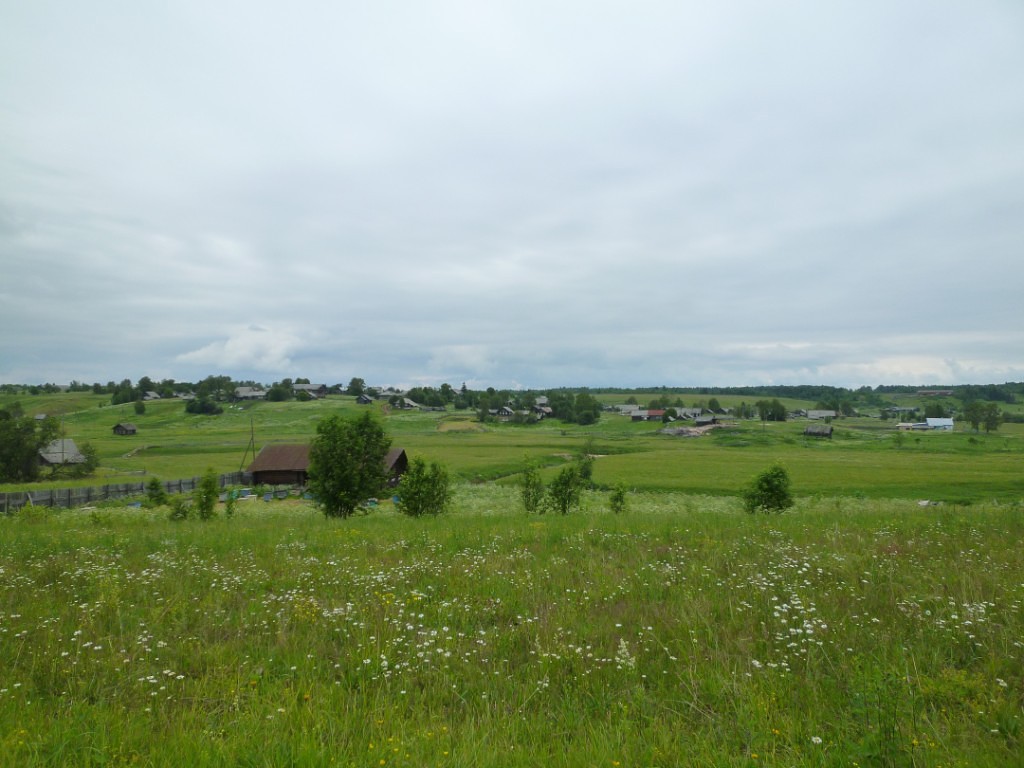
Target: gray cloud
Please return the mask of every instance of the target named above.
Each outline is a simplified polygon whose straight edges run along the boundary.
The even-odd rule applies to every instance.
[[[0,10],[0,381],[99,380],[146,375],[193,379],[215,372],[262,380],[301,375],[334,382],[356,375],[383,383],[474,382],[485,385],[962,382],[1023,378],[1019,252],[1024,236],[1024,103],[1017,73],[1024,69],[1024,9],[992,0],[961,9],[928,3],[648,4],[626,11],[618,4],[375,3],[369,6],[179,3],[165,8],[76,6],[41,1]]]

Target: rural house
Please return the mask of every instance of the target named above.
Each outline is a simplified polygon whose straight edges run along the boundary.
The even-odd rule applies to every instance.
[[[809,425],[804,428],[803,435],[807,437],[824,438],[831,439],[833,435],[833,427],[830,425]]]
[[[51,442],[44,448],[39,451],[40,461],[44,466],[55,467],[71,464],[81,464],[86,462],[86,457],[80,452],[73,439],[58,439]]]
[[[837,412],[834,410],[808,410],[806,413],[806,417],[812,420],[833,419],[837,417]]]
[[[113,433],[120,436],[135,435],[137,432],[137,428],[135,424],[122,422],[113,427]]]
[[[252,475],[252,483],[259,485],[278,485],[305,486],[308,482],[310,444],[274,444],[265,446],[249,466],[246,471]],[[389,485],[395,485],[408,468],[408,458],[403,448],[392,448],[385,457],[384,462]]]
[[[308,480],[309,456],[310,448],[309,444],[276,444],[263,447],[246,471],[252,474],[253,484],[272,485],[306,485]]]
[[[376,400],[368,394],[363,393],[358,396],[356,400],[357,404],[366,405],[372,404]]]
[[[241,401],[260,400],[265,399],[266,393],[263,389],[247,386],[235,387],[234,396],[235,401]]]

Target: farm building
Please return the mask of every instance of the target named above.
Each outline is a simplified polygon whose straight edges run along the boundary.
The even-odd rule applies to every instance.
[[[277,444],[265,446],[246,470],[252,474],[253,484],[305,486],[308,482],[310,444]],[[384,460],[389,484],[395,484],[408,468],[408,459],[404,449],[394,448],[389,451]]]
[[[365,393],[358,395],[356,401],[358,404],[365,405],[372,404],[375,400],[373,397]]]
[[[279,444],[264,446],[247,470],[252,475],[252,483],[267,485],[305,485],[308,480],[309,456],[310,448],[309,444]]]
[[[952,418],[926,418],[926,424],[928,429],[932,430],[949,431],[953,431],[954,427],[954,422]]]
[[[397,484],[408,468],[408,458],[404,449],[400,448],[393,448],[386,454],[384,462],[388,478],[388,484],[393,486]]]
[[[39,451],[40,461],[44,466],[57,467],[69,464],[81,464],[86,462],[86,457],[80,452],[73,439],[58,439],[51,442],[44,448]]]
[[[834,410],[808,410],[806,413],[807,418],[813,420],[832,419],[837,417],[837,412]]]
[[[830,425],[809,425],[803,430],[803,435],[808,437],[823,438],[831,439],[833,435],[833,427]]]
[[[716,416],[711,414],[706,415],[702,415],[695,418],[694,421],[696,426],[709,426],[717,424],[718,420]]]
[[[120,436],[135,435],[137,432],[137,428],[135,424],[122,422],[113,427],[113,433]]]
[[[328,391],[328,387],[324,384],[293,384],[292,388],[294,395],[303,392],[314,398],[321,398],[327,395]]]
[[[237,401],[260,400],[265,399],[266,393],[263,389],[247,386],[235,387],[234,398]]]

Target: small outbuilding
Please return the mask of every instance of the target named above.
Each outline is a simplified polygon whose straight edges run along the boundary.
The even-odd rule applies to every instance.
[[[126,423],[119,423],[113,427],[113,433],[117,435],[125,436],[137,434],[137,426],[131,423]]]
[[[388,478],[388,485],[393,486],[397,484],[408,469],[408,458],[404,449],[400,448],[393,448],[386,454],[384,462]]]
[[[833,427],[830,425],[809,425],[804,428],[803,434],[805,437],[824,438],[831,439],[833,435]]]

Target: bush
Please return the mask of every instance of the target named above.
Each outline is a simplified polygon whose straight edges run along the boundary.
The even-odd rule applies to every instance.
[[[627,500],[625,487],[620,483],[615,486],[610,495],[609,500],[609,507],[614,514],[619,514],[624,513],[627,509]]]
[[[168,503],[168,496],[161,481],[155,477],[151,477],[146,486],[147,501],[153,506],[161,506]]]
[[[191,513],[191,508],[188,502],[182,496],[174,496],[170,501],[170,511],[167,518],[172,521],[179,521],[188,519]]]
[[[765,512],[781,512],[793,506],[794,502],[790,490],[790,479],[787,470],[779,464],[774,464],[754,478],[751,484],[743,493],[743,500],[744,508],[748,513]]]
[[[580,502],[582,491],[586,483],[580,463],[575,463],[562,469],[550,485],[547,492],[546,503],[553,510],[565,516],[574,507],[578,506]]]
[[[201,520],[210,520],[215,515],[215,507],[218,499],[219,483],[217,475],[211,467],[202,477],[194,497],[198,515]]]
[[[422,458],[414,458],[400,481],[397,491],[399,499],[397,503],[398,510],[403,514],[413,517],[442,514],[447,511],[450,505],[450,478],[446,469],[442,466],[433,462],[428,466]]]
[[[521,488],[521,497],[525,511],[529,514],[543,512],[543,504],[545,491],[542,478],[535,463],[528,462],[522,473],[520,484]]]

